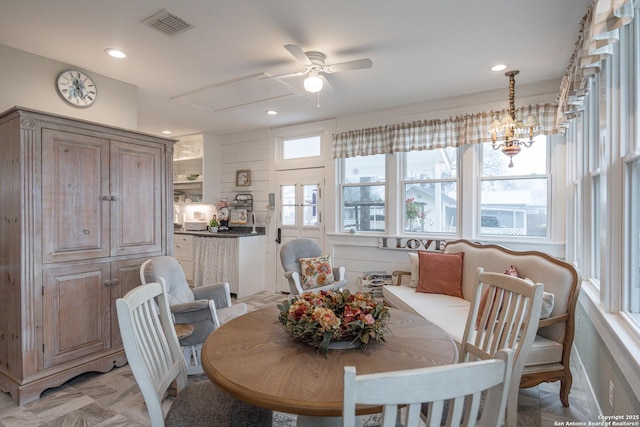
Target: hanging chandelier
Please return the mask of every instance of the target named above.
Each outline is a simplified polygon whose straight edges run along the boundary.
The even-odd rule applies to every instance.
[[[532,115],[528,116],[525,123],[521,120],[516,120],[515,113],[515,76],[520,72],[517,70],[505,72],[505,76],[509,77],[509,112],[500,120],[494,120],[489,129],[492,141],[492,148],[495,150],[501,149],[502,152],[510,158],[509,168],[513,167],[513,156],[517,155],[521,150],[521,146],[529,147],[534,143],[533,139],[539,132],[540,128],[538,120]],[[519,138],[523,137],[528,134],[528,140],[525,139],[521,140]],[[497,142],[498,137],[501,141]]]

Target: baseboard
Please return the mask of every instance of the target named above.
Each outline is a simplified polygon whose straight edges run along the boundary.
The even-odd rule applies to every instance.
[[[599,415],[604,415],[588,375],[585,374],[585,368],[582,361],[578,351],[575,345],[572,345],[571,356],[573,363],[578,371],[573,373],[573,375],[581,379],[581,382],[585,383],[586,388],[585,393],[590,393],[591,401],[595,403]]]

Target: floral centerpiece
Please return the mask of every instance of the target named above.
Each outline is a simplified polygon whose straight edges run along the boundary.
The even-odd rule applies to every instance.
[[[356,343],[360,346],[366,346],[371,340],[384,341],[384,333],[389,315],[388,309],[368,295],[359,292],[352,295],[348,290],[336,291],[307,292],[295,297],[292,301],[287,300],[278,305],[280,312],[278,320],[286,331],[294,338],[318,348],[326,357],[330,343],[337,341],[348,341]]]

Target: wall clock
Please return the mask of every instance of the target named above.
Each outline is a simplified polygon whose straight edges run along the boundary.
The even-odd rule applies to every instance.
[[[92,78],[82,71],[74,70],[66,70],[59,74],[56,81],[57,90],[62,99],[72,106],[82,108],[90,107],[95,102],[97,95],[97,88]]]

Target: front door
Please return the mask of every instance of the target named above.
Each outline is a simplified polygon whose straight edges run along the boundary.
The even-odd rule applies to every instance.
[[[324,181],[324,168],[301,169],[277,171],[277,182],[278,188],[276,206],[277,228],[278,238],[276,262],[277,285],[275,289],[279,292],[289,292],[289,283],[283,276],[284,272],[280,261],[279,252],[282,244],[290,240],[298,238],[309,238],[317,241],[322,248],[324,241],[324,227],[322,221],[322,188]]]

